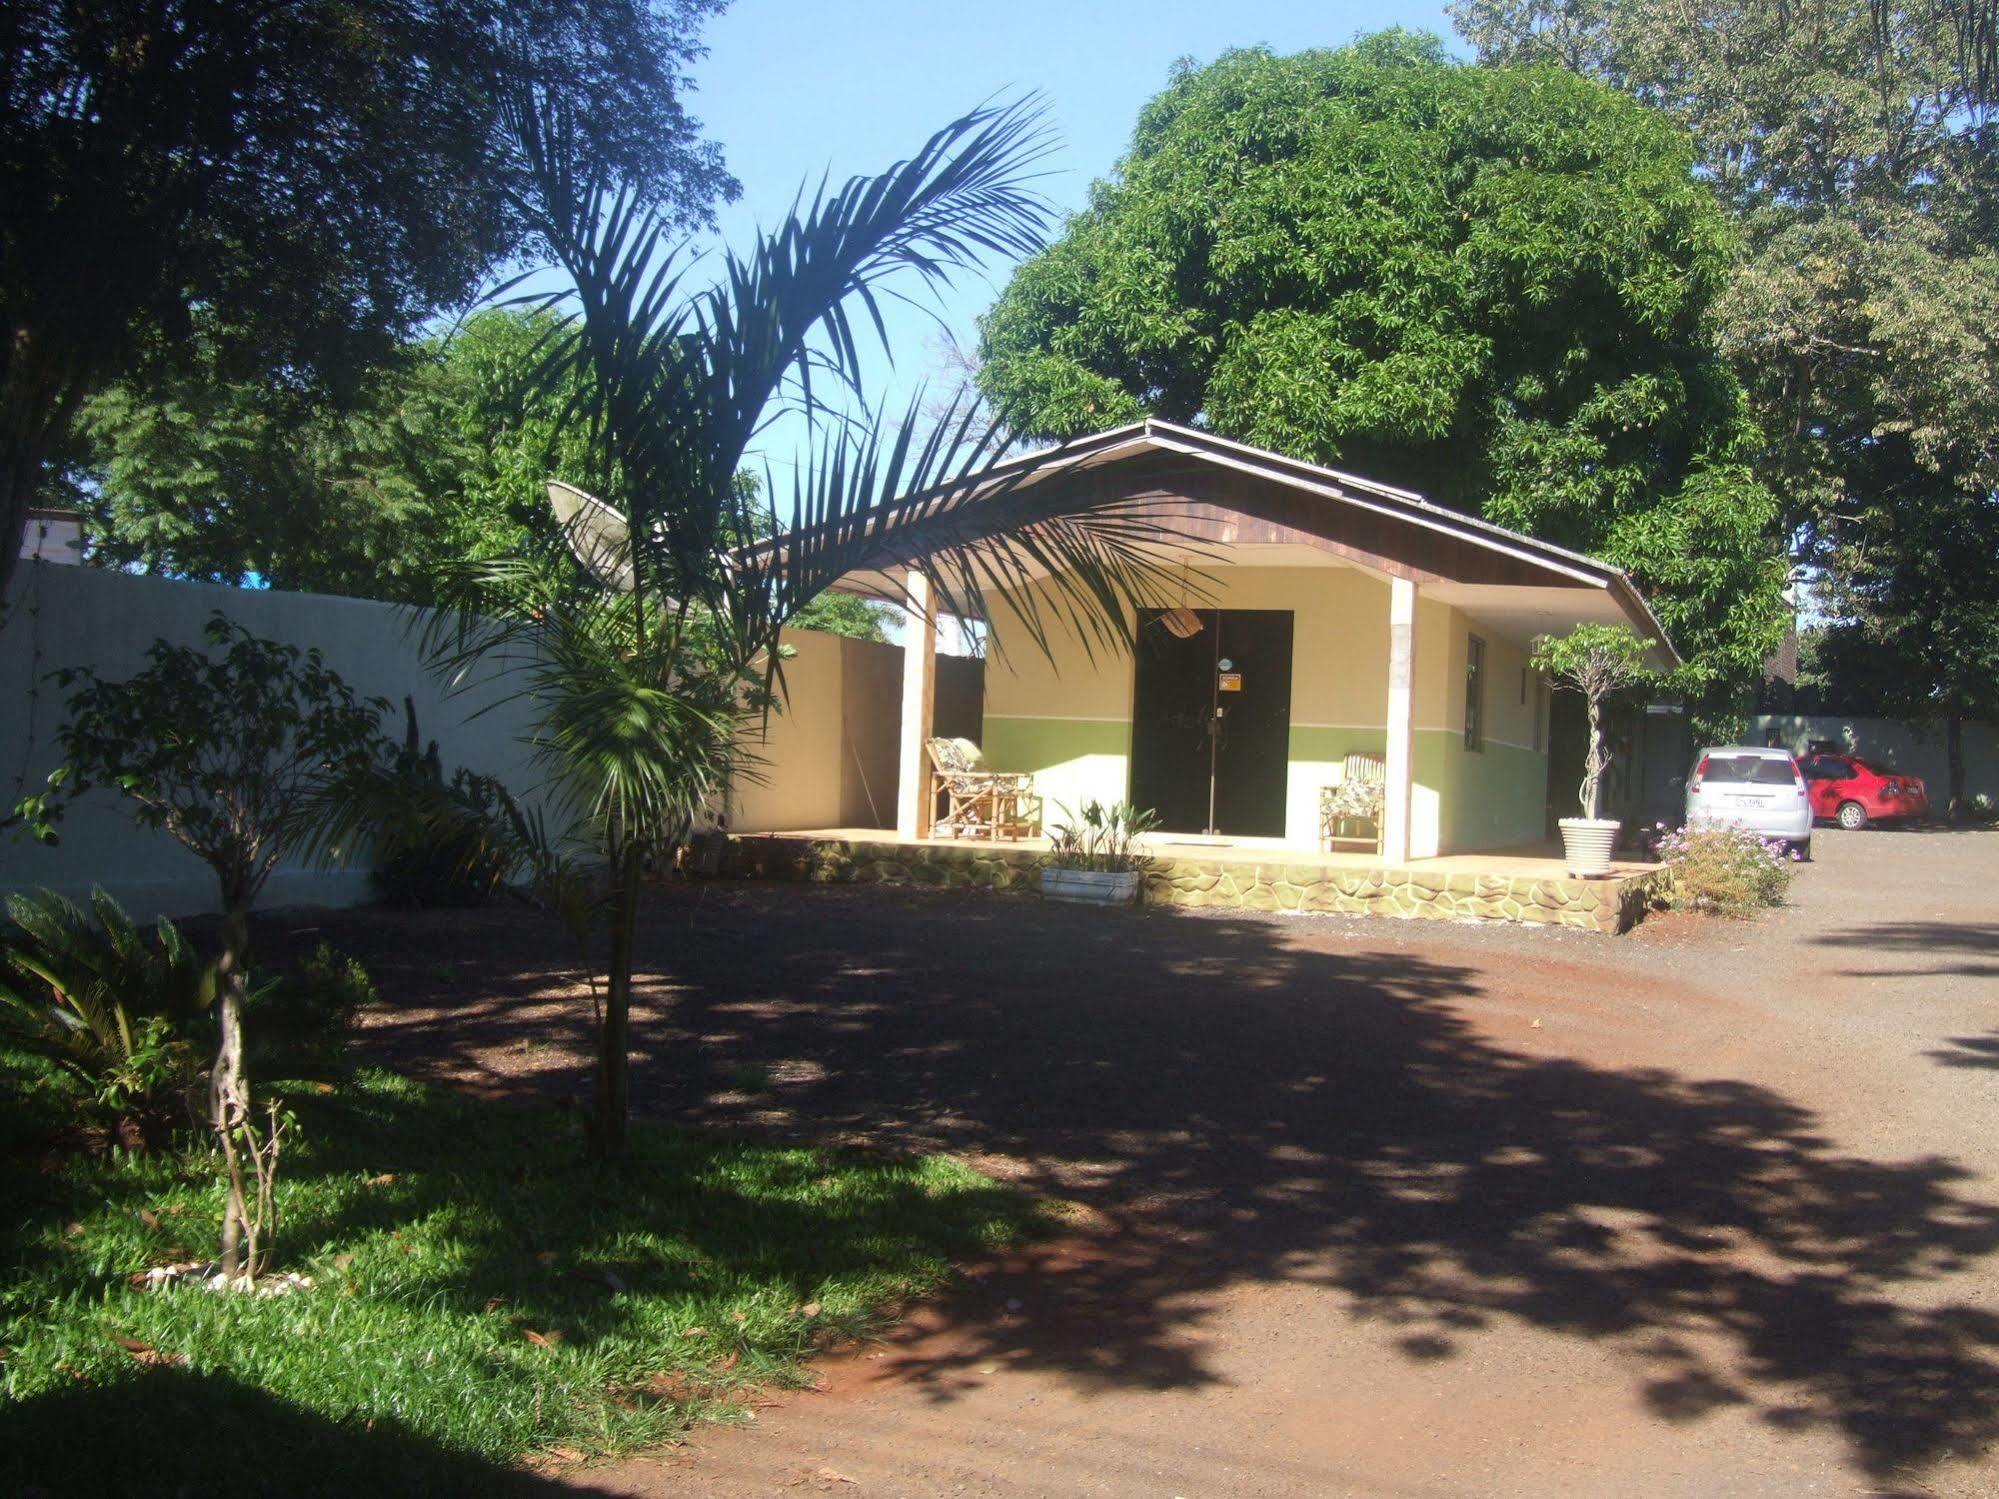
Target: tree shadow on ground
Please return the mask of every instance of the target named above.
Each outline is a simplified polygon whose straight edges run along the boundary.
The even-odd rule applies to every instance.
[[[152,1499],[164,1495],[233,1495],[251,1499],[345,1499],[360,1494],[510,1499],[551,1499],[580,1491],[418,1437],[389,1421],[335,1422],[224,1375],[160,1368],[108,1385],[82,1386],[0,1405],[0,1490],[23,1499]]]
[[[1946,1157],[1882,1163],[1839,1152],[1798,1104],[1751,1082],[1696,1080],[1658,1069],[1600,1067],[1497,1045],[1466,1019],[1480,996],[1474,971],[1366,944],[1307,946],[1280,925],[1247,918],[1097,911],[886,890],[745,887],[663,892],[647,916],[642,961],[655,976],[635,1026],[637,1106],[666,1117],[942,1149],[1003,1161],[1025,1186],[1096,1208],[1119,1225],[1106,1250],[1067,1261],[1026,1315],[996,1319],[928,1375],[940,1399],[967,1365],[997,1358],[1094,1382],[1180,1388],[1213,1379],[1198,1350],[1215,1291],[1242,1280],[1291,1280],[1337,1289],[1355,1318],[1389,1326],[1407,1358],[1446,1359],[1501,1319],[1619,1348],[1660,1421],[1691,1424],[1721,1407],[1749,1405],[1781,1429],[1830,1424],[1846,1436],[1858,1467],[1875,1479],[1980,1448],[1999,1435],[1999,1317],[1966,1301],[1917,1301],[1910,1287],[1960,1271],[1999,1249],[1999,1209],[1965,1194],[1969,1173]],[[469,1034],[446,1005],[370,1033],[404,1057],[512,1045],[504,1007],[485,1001]],[[772,1069],[774,1099],[736,1096],[727,1079],[747,1063]],[[491,953],[496,987],[525,982]]]
[[[1906,954],[1921,960],[1905,966],[1884,966],[1839,970],[1843,977],[1945,977],[1999,978],[1999,923],[1928,922],[1879,922],[1824,934],[1812,939],[1819,945],[1879,954]]]
[[[1999,1030],[1986,1035],[1954,1037],[1947,1038],[1943,1047],[1929,1051],[1925,1054],[1947,1067],[1965,1069],[1999,1070]]]

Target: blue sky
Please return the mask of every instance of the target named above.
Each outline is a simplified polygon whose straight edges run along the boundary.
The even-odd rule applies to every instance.
[[[990,96],[1031,91],[1043,95],[1060,142],[1043,188],[1064,212],[1083,206],[1090,181],[1107,174],[1124,149],[1141,105],[1164,86],[1172,63],[1185,55],[1206,62],[1230,47],[1265,44],[1284,52],[1343,43],[1359,32],[1401,25],[1452,36],[1441,4],[1305,4],[1252,0],[1224,3],[1003,0],[997,5],[914,4],[892,0],[740,0],[706,32],[710,55],[696,69],[697,92],[687,101],[745,188],[741,200],[721,211],[722,234],[729,243],[745,245],[755,224],[777,220],[803,181],[875,171],[911,153],[934,129]],[[895,366],[880,365],[872,375],[871,399],[906,400],[920,379],[937,373],[937,323],[912,308],[890,314]],[[989,281],[963,280],[937,309],[958,338],[970,347],[976,318],[1003,284],[1007,267],[996,266]],[[780,486],[802,432],[794,423],[770,430],[762,453]]]

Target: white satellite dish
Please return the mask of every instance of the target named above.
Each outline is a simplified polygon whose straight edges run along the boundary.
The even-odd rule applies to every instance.
[[[585,568],[605,586],[619,592],[630,592],[634,578],[630,534],[626,517],[610,505],[573,486],[557,481],[547,482],[548,499],[570,551]]]

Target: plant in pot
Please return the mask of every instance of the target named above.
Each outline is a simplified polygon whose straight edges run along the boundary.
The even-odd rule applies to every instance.
[[[1564,635],[1543,640],[1534,651],[1531,663],[1558,684],[1582,693],[1587,706],[1588,740],[1578,797],[1582,816],[1558,820],[1567,866],[1573,876],[1598,876],[1608,874],[1621,823],[1600,816],[1602,781],[1612,757],[1602,726],[1602,706],[1612,694],[1653,677],[1645,659],[1651,644],[1624,625],[1586,623]]]
[[[1149,860],[1139,840],[1157,826],[1157,812],[1136,809],[1124,801],[1108,805],[1093,799],[1083,804],[1079,814],[1058,803],[1065,820],[1054,827],[1051,854],[1041,871],[1041,887],[1044,898],[1083,903],[1115,905],[1128,904],[1135,898],[1142,872]]]

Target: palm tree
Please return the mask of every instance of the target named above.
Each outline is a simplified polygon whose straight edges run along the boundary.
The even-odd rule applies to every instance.
[[[1005,443],[967,410],[935,422],[915,400],[897,422],[836,412],[829,385],[861,407],[858,314],[885,340],[880,300],[896,276],[935,286],[990,255],[1024,255],[1038,246],[1049,210],[1030,184],[1049,142],[1033,102],[978,109],[942,128],[910,160],[806,200],[698,292],[683,287],[690,260],[640,198],[611,179],[581,181],[569,170],[571,121],[558,100],[522,98],[513,121],[537,185],[536,226],[569,286],[551,301],[558,314],[531,377],[538,386],[575,392],[567,419],[584,425],[628,498],[625,515],[557,485],[569,512],[570,552],[465,567],[455,581],[456,608],[430,625],[433,659],[458,678],[498,662],[534,706],[534,746],[605,869],[598,911],[608,935],[592,1117],[594,1153],[613,1161],[624,1153],[630,984],[644,858],[681,838],[738,762],[738,730],[783,695],[778,631],[810,601],[865,558],[871,568],[923,568],[943,613],[970,613],[982,590],[1052,572],[1046,607],[1109,640],[1155,570],[1147,544],[1160,532],[1136,507],[1013,523],[1001,542],[993,465]],[[793,485],[791,522],[781,528],[738,477],[753,438],[782,410],[805,411],[814,436]]]

